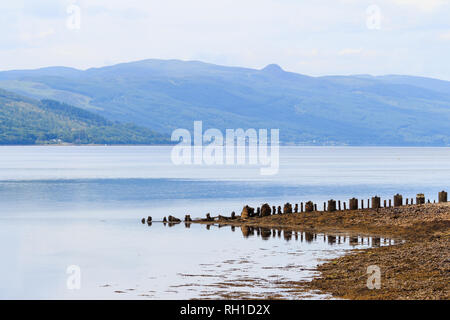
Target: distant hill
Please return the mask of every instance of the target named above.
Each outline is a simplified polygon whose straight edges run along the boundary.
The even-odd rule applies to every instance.
[[[313,145],[399,145],[450,146],[450,82],[426,78],[395,75],[376,77],[365,75],[312,77],[285,71],[277,65],[270,65],[260,70],[234,67],[226,67],[195,61],[163,60],[144,60],[82,71],[70,68],[58,67],[29,70],[0,72],[0,87],[38,99],[48,98],[71,104],[103,116],[112,121],[129,122],[161,132],[169,133],[176,128],[192,129],[194,120],[203,120],[204,128],[213,127],[223,130],[227,128],[279,128],[282,142]]]
[[[54,144],[68,143],[79,144],[148,144],[169,143],[169,138],[145,128],[130,124],[123,124],[115,123],[95,113],[52,100],[44,100],[40,101],[23,97],[7,91],[0,90],[0,145],[13,145]]]

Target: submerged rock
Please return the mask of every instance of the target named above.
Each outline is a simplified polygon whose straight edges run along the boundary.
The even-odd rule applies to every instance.
[[[168,220],[169,222],[176,223],[181,222],[181,220],[177,218],[170,215],[169,214]]]

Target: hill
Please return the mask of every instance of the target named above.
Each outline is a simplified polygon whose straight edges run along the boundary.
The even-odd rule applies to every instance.
[[[227,128],[279,128],[282,142],[313,145],[393,145],[450,146],[449,128],[450,114],[450,82],[434,79],[396,75],[375,77],[366,75],[312,77],[285,71],[277,65],[270,65],[260,70],[247,68],[227,67],[195,61],[163,60],[144,60],[105,67],[82,70],[60,67],[0,72],[0,87],[35,98],[49,98],[71,104],[93,112],[113,121],[129,122],[161,132],[169,133],[176,128],[192,129],[194,120],[203,120],[204,128],[213,127],[223,130]]]
[[[11,92],[0,90],[0,145],[58,144],[63,143],[86,144],[148,144],[169,143],[169,138],[146,128],[142,128],[132,124],[123,124],[115,123],[95,113],[52,100],[36,100],[20,96]]]

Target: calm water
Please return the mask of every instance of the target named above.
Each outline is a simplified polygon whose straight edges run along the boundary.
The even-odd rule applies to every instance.
[[[297,295],[288,292],[284,282],[310,279],[315,274],[314,267],[323,259],[343,255],[348,249],[389,244],[390,239],[351,238],[342,234],[287,234],[264,230],[254,230],[246,237],[247,232],[227,227],[191,225],[188,229],[183,224],[171,227],[156,223],[149,227],[140,223],[142,217],[150,215],[156,220],[170,214],[180,217],[187,213],[194,217],[203,217],[205,213],[229,215],[231,211],[239,212],[244,204],[255,206],[268,202],[273,205],[311,200],[321,203],[331,198],[345,200],[352,197],[367,198],[376,194],[387,198],[398,192],[410,198],[421,192],[433,201],[441,189],[448,189],[450,178],[450,148],[368,148],[284,147],[280,149],[281,162],[279,175],[262,177],[257,166],[174,166],[170,160],[171,147],[0,147],[0,246],[2,253],[0,268],[0,298],[172,298],[257,297],[280,296],[286,298],[324,298],[313,294]],[[68,290],[66,268],[75,264],[81,269],[81,290]]]

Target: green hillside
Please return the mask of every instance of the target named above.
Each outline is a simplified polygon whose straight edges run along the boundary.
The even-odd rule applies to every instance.
[[[202,120],[204,128],[216,128],[221,130],[237,128],[279,128],[281,142],[288,144],[329,145],[450,146],[449,124],[450,120],[450,82],[435,79],[397,75],[377,76],[363,75],[312,77],[285,71],[277,65],[271,65],[259,70],[255,69],[219,66],[195,61],[161,60],[145,60],[104,67],[82,70],[60,67],[54,67],[32,70],[0,71],[0,88],[36,99],[51,99],[63,102],[97,114],[111,121],[128,122],[167,134],[178,128],[192,129],[194,120]]]
[[[17,95],[0,89],[0,145],[9,145],[59,144],[63,143],[78,144],[156,144],[169,143],[170,139],[149,129],[130,124],[121,124],[110,121],[101,116],[85,110],[52,100],[36,100]]]

